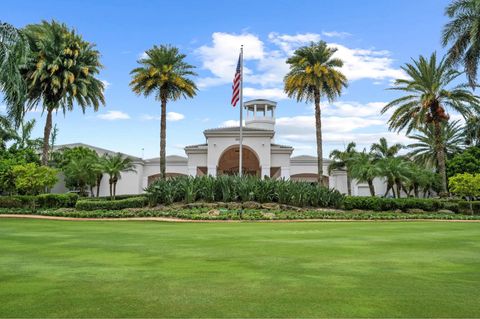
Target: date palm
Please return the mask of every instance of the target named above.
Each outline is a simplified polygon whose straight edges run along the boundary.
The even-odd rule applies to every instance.
[[[438,166],[435,145],[436,138],[435,135],[435,128],[433,124],[429,124],[424,127],[420,128],[416,134],[410,135],[408,137],[416,141],[406,147],[412,150],[406,155],[418,164],[430,168],[437,168]],[[447,159],[462,150],[462,146],[465,141],[463,129],[458,120],[453,122],[442,123],[441,128],[442,139],[444,142],[444,150]]]
[[[444,27],[442,35],[442,43],[444,47],[451,45],[448,51],[448,62],[455,64],[460,64],[464,67],[471,87],[475,89],[477,75],[478,65],[480,61],[480,29],[479,25],[480,17],[480,1],[476,0],[455,0],[446,8],[445,13],[450,20]]]
[[[136,172],[135,166],[131,158],[127,157],[123,157],[121,153],[117,153],[113,155],[108,154],[104,156],[102,163],[104,172],[109,175],[109,185],[110,197],[115,201],[116,190],[116,186],[118,181],[121,177],[122,172]]]
[[[29,47],[26,37],[21,30],[7,23],[0,23],[0,90],[3,94],[3,100],[7,107],[7,116],[14,121],[14,127],[18,128],[23,121],[25,113],[25,106],[27,93],[27,89],[25,81],[22,75],[21,70],[25,65],[28,59]]]
[[[332,151],[329,156],[333,161],[328,168],[329,174],[336,169],[342,169],[346,170],[347,184],[347,190],[349,197],[351,194],[351,162],[353,157],[356,153],[355,149],[356,145],[354,142],[350,142],[344,151],[336,150]]]
[[[86,108],[92,106],[97,111],[100,104],[105,104],[103,93],[104,89],[103,83],[95,77],[99,72],[101,65],[99,61],[100,54],[91,43],[84,41],[82,37],[65,25],[54,21],[50,22],[43,21],[39,24],[27,25],[23,31],[28,38],[30,49],[30,56],[24,75],[27,85],[29,106],[33,107],[41,103],[46,116],[46,123],[44,129],[42,159],[44,165],[48,163],[49,140],[52,127],[52,114],[60,110],[64,113],[72,110],[76,104],[85,112]]]
[[[315,120],[317,149],[318,183],[323,185],[323,161],[321,111],[320,102],[322,96],[331,102],[341,95],[343,88],[347,87],[347,79],[339,70],[343,65],[343,61],[333,56],[338,49],[329,47],[323,40],[295,50],[293,54],[287,61],[290,66],[290,70],[284,78],[284,90],[290,98],[295,98],[297,102],[304,101],[308,103],[313,102],[315,107]]]
[[[465,143],[468,145],[476,146],[480,146],[480,112],[477,113],[477,114],[470,117],[466,120],[465,131]]]
[[[420,56],[418,60],[413,60],[401,67],[408,75],[408,79],[396,79],[393,90],[404,92],[405,95],[390,102],[382,109],[382,113],[395,109],[388,122],[390,129],[397,131],[405,130],[408,135],[412,130],[419,129],[429,124],[433,124],[435,140],[435,152],[437,159],[438,171],[442,180],[440,189],[441,193],[446,193],[447,189],[445,155],[445,145],[442,136],[442,125],[450,120],[446,108],[456,111],[465,117],[470,116],[473,108],[479,105],[479,98],[466,89],[466,85],[462,84],[453,86],[452,82],[462,73],[452,68],[443,58],[438,62],[435,52],[428,58]]]
[[[180,53],[178,48],[164,45],[155,46],[145,52],[146,56],[137,61],[141,66],[131,71],[132,79],[130,85],[133,91],[138,95],[150,96],[152,93],[161,104],[160,131],[160,178],[165,180],[166,174],[166,110],[168,101],[175,101],[181,98],[192,98],[196,95],[197,89],[196,84],[188,77],[195,76],[194,67],[185,61],[186,55]]]

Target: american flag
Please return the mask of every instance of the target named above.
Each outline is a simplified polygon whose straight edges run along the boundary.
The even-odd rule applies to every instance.
[[[239,56],[235,75],[233,80],[232,91],[232,96],[231,103],[233,107],[235,107],[240,97],[240,93],[241,73],[241,57]]]

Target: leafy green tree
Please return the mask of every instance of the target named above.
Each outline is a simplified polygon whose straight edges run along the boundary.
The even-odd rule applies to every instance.
[[[371,146],[371,152],[377,160],[380,159],[386,158],[395,157],[398,153],[403,147],[403,145],[399,143],[396,143],[392,145],[388,145],[387,139],[385,137],[381,137],[378,143],[373,143]]]
[[[472,114],[472,109],[479,105],[479,99],[461,84],[451,87],[461,73],[453,68],[443,59],[438,62],[435,52],[428,59],[422,56],[418,59],[401,67],[407,74],[409,78],[396,80],[394,89],[405,93],[405,95],[390,102],[382,109],[382,113],[395,109],[388,122],[390,129],[398,131],[406,130],[407,135],[413,130],[421,128],[430,123],[434,126],[435,146],[439,173],[442,179],[440,190],[444,195],[447,191],[445,145],[442,139],[442,124],[449,120],[449,116],[446,112],[446,106],[467,117]]]
[[[19,193],[31,195],[36,195],[44,192],[45,190],[54,186],[58,179],[57,176],[57,170],[46,166],[40,166],[34,163],[30,163],[22,165],[17,165],[13,167],[13,173],[15,177],[15,186]]]
[[[337,150],[333,150],[330,154],[330,158],[334,161],[329,164],[328,170],[330,175],[333,170],[342,169],[346,170],[347,180],[347,187],[348,195],[351,196],[351,161],[353,157],[356,153],[355,149],[356,145],[354,142],[350,142],[344,151]]]
[[[413,143],[408,145],[407,148],[412,150],[406,155],[418,164],[427,167],[437,168],[438,166],[436,151],[436,147],[435,126],[430,123],[423,127],[418,129],[418,133],[407,136],[416,141]],[[452,122],[441,123],[441,136],[444,146],[444,151],[448,160],[454,155],[460,152],[465,141],[463,128],[459,125],[459,121]]]
[[[105,104],[103,93],[104,89],[103,83],[95,77],[99,72],[101,65],[99,61],[100,53],[94,49],[94,45],[82,39],[82,37],[65,25],[54,21],[50,22],[43,21],[39,24],[27,25],[23,31],[29,42],[30,52],[28,62],[23,73],[28,89],[28,102],[31,108],[41,103],[43,108],[47,115],[43,139],[42,162],[45,166],[48,162],[49,146],[49,140],[52,127],[52,114],[60,110],[64,113],[73,110],[74,106],[78,105],[84,113],[88,106],[92,106],[97,111],[100,104]]]
[[[480,16],[480,4],[478,0],[455,0],[446,8],[445,13],[450,20],[444,27],[442,35],[442,43],[444,47],[451,45],[448,51],[448,57],[449,63],[457,64],[459,63],[464,67],[467,74],[469,83],[473,89],[476,85],[476,81],[478,66],[480,59],[480,45],[478,41],[480,38],[480,30],[479,26]]]
[[[480,174],[461,173],[463,174],[458,174],[454,176],[450,177],[449,182],[450,189],[452,193],[460,197],[466,197],[470,202],[470,207],[472,214],[474,213],[471,201],[475,199],[476,197],[480,197]]]
[[[284,90],[290,98],[295,98],[298,102],[303,101],[309,103],[313,102],[315,107],[315,118],[317,149],[318,184],[323,184],[323,161],[321,113],[320,101],[323,95],[326,99],[331,102],[341,95],[343,88],[347,87],[347,78],[339,70],[343,65],[343,61],[333,56],[337,49],[328,47],[325,41],[320,41],[297,49],[287,61],[290,66],[290,70],[284,78]]]
[[[154,94],[156,99],[160,101],[161,105],[160,128],[160,178],[165,180],[166,174],[166,110],[168,101],[175,101],[181,98],[192,98],[196,95],[197,89],[196,84],[188,77],[195,76],[194,67],[185,61],[186,55],[179,53],[178,48],[164,45],[159,46],[155,46],[145,52],[146,56],[137,61],[141,66],[131,71],[132,79],[130,85],[133,91],[138,95],[142,94],[146,96]]]
[[[447,168],[448,176],[453,176],[459,174],[465,173],[476,174],[480,174],[480,147],[471,147],[460,153],[455,155],[448,163]]]
[[[379,166],[377,165],[375,157],[372,153],[368,153],[364,150],[363,152],[358,152],[352,157],[351,162],[351,176],[359,182],[367,182],[371,196],[375,196],[375,188],[373,182],[376,177],[382,176],[382,172]]]
[[[121,153],[118,153],[114,155],[105,155],[103,162],[103,166],[105,173],[109,175],[109,184],[110,196],[114,201],[116,193],[116,186],[118,181],[121,177],[121,172],[136,172],[135,166],[131,158],[127,157],[123,157]]]

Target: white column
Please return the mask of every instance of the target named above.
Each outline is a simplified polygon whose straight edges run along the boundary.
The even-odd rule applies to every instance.
[[[214,177],[217,175],[217,167],[215,166],[208,166],[208,175],[210,175]]]
[[[262,166],[261,171],[261,179],[263,179],[266,177],[264,176],[270,177],[270,167],[268,166]]]
[[[281,169],[281,178],[288,179],[290,178],[290,168],[285,166],[282,166]]]
[[[195,177],[197,173],[197,167],[195,166],[188,166],[188,172],[189,176],[191,176]]]
[[[255,121],[257,114],[257,106],[255,103],[254,107],[254,111],[253,118]]]

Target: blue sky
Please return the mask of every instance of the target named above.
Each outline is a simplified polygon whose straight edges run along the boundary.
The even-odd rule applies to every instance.
[[[349,86],[339,100],[331,105],[323,101],[324,151],[327,155],[333,148],[341,148],[353,139],[362,148],[384,135],[391,141],[409,142],[404,135],[389,132],[385,124],[388,117],[378,115],[382,106],[397,96],[395,92],[386,90],[395,78],[405,76],[399,67],[420,54],[428,55],[435,51],[442,55],[445,51],[440,44],[441,30],[446,20],[443,12],[448,0],[283,1],[45,1],[15,1],[3,0],[0,6],[0,19],[21,28],[27,24],[54,19],[75,28],[87,40],[96,44],[102,56],[101,61],[104,66],[99,78],[107,83],[106,106],[97,112],[89,109],[84,116],[80,111],[57,115],[54,119],[59,128],[58,144],[81,142],[138,156],[156,157],[159,150],[159,123],[160,105],[153,97],[143,98],[135,95],[129,88],[130,72],[143,52],[155,44],[173,44],[186,54],[188,62],[197,66],[199,93],[194,99],[178,101],[168,104],[167,141],[167,154],[184,155],[183,146],[204,142],[203,129],[234,124],[238,117],[238,111],[229,106],[232,79],[240,45],[245,45],[245,99],[268,98],[278,102],[276,142],[295,146],[295,155],[315,153],[315,142],[312,105],[287,99],[282,92],[282,79],[288,68],[284,61],[296,47],[321,39],[338,48],[337,55],[345,61],[344,72],[349,79]],[[45,119],[40,111],[30,113],[29,117],[37,118],[36,135],[41,136]]]

